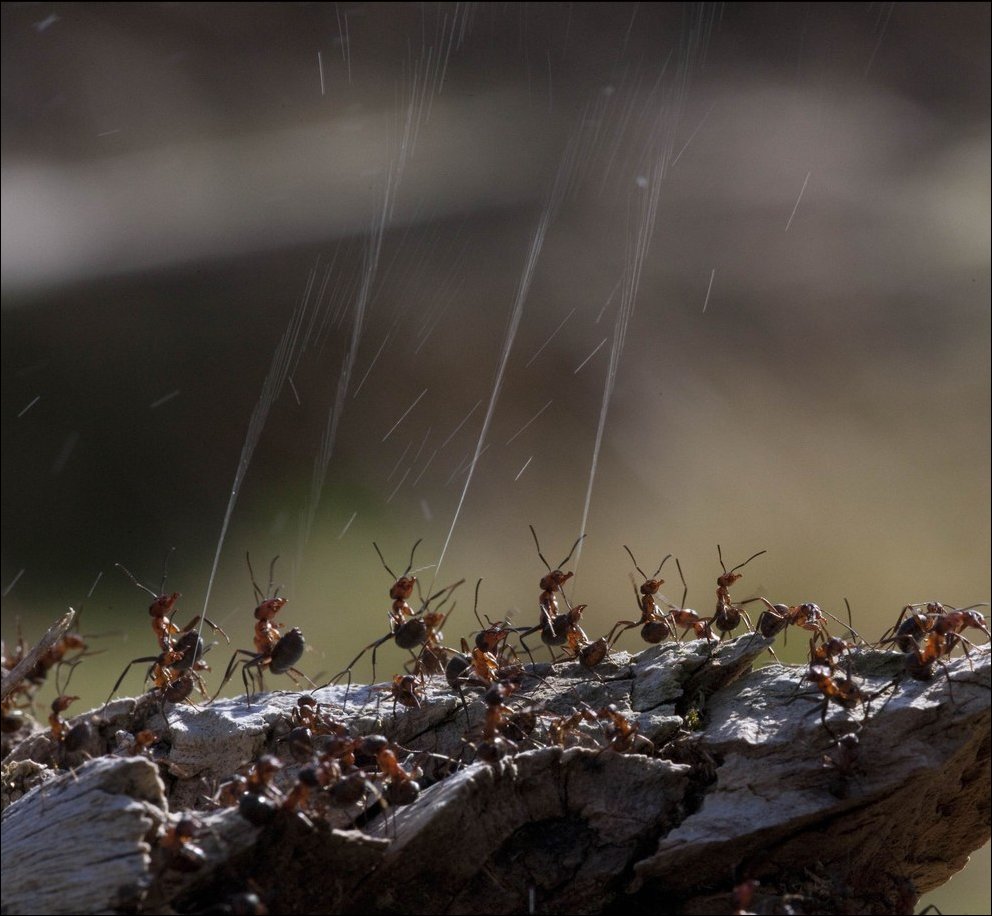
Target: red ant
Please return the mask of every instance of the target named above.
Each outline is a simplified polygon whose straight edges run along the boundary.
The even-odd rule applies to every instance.
[[[674,634],[669,621],[671,616],[661,612],[654,598],[665,581],[657,577],[671,554],[665,556],[652,576],[648,576],[639,566],[631,550],[627,545],[623,545],[638,572],[642,575],[644,581],[639,587],[631,580],[634,585],[635,600],[642,617],[637,621],[618,621],[605,639],[610,647],[625,630],[641,625],[641,639],[650,644],[657,644]]]
[[[437,655],[440,649],[441,628],[449,615],[440,613],[440,609],[450,598],[450,593],[463,583],[463,579],[435,593],[422,602],[419,610],[415,612],[407,602],[417,582],[416,577],[408,575],[412,568],[414,552],[422,539],[416,542],[411,550],[410,561],[402,576],[397,577],[387,565],[377,543],[373,545],[385,569],[395,580],[389,591],[393,604],[389,614],[390,631],[363,648],[350,663],[324,686],[335,683],[346,674],[348,679],[345,702],[351,685],[351,669],[367,651],[372,650],[372,679],[375,680],[375,661],[378,648],[391,639],[401,648],[411,651],[417,647],[422,647]],[[429,610],[431,602],[445,593],[449,595],[434,612]],[[421,658],[425,655],[422,649]]]
[[[420,709],[425,692],[423,678],[412,674],[405,675],[395,675],[392,681],[388,686],[374,689],[387,691],[393,699],[393,715],[395,720],[397,704],[409,709]]]
[[[416,771],[407,771],[401,766],[394,750],[387,738],[381,735],[371,735],[359,740],[356,750],[359,754],[374,757],[386,781],[384,797],[389,804],[401,806],[412,803],[419,795],[421,786],[415,781]]]
[[[750,631],[755,631],[743,606],[732,603],[728,589],[743,577],[737,570],[745,566],[754,559],[766,553],[765,549],[753,555],[728,571],[722,559],[722,549],[718,543],[718,555],[723,573],[717,580],[717,605],[713,616],[706,621],[708,631],[711,626],[720,631],[720,639],[738,627],[743,619],[747,624]]]
[[[843,799],[848,796],[850,780],[865,772],[860,762],[860,739],[856,733],[850,732],[836,739],[833,752],[823,756],[823,767],[833,773],[832,777],[829,781],[828,788],[831,794],[838,798]]]
[[[305,651],[305,642],[301,629],[297,627],[282,635],[279,631],[283,624],[275,621],[275,616],[288,603],[287,599],[277,597],[278,587],[272,597],[266,597],[256,582],[248,555],[246,559],[257,605],[254,612],[256,621],[254,635],[254,650],[238,649],[233,654],[220,685],[211,700],[215,700],[233,675],[234,670],[239,663],[242,668],[242,677],[246,692],[246,703],[250,708],[252,691],[249,685],[249,670],[253,685],[257,668],[258,686],[261,691],[263,684],[262,676],[265,669],[274,674],[288,674],[294,682],[298,684],[297,675],[315,687],[312,681],[295,666]],[[270,566],[269,592],[272,590],[274,565],[279,557],[275,557]]]
[[[222,787],[222,796],[229,798],[235,795],[240,815],[255,826],[264,826],[273,820],[284,798],[284,794],[275,784],[275,777],[284,765],[276,756],[269,754],[262,754],[254,764],[247,777],[239,777],[232,781],[232,788]]]
[[[477,759],[492,766],[496,766],[503,757],[516,753],[518,747],[515,742],[503,735],[504,731],[511,727],[513,710],[503,702],[519,688],[520,684],[507,681],[501,681],[492,684],[483,696],[483,702],[486,707],[485,719],[482,728],[482,739],[475,747]]]
[[[50,737],[56,744],[60,744],[65,738],[67,731],[65,724],[61,717],[61,713],[67,710],[70,704],[80,698],[76,696],[59,695],[51,704],[51,712],[48,718],[50,729]]]
[[[678,637],[680,642],[687,634],[691,630],[696,638],[704,638],[708,639],[712,636],[709,624],[709,619],[703,619],[697,611],[684,607],[687,596],[687,584],[678,558],[676,558],[676,564],[683,587],[683,595],[680,605],[676,607],[670,605],[669,616],[676,627],[682,627],[683,631]]]
[[[174,624],[169,617],[176,603],[181,597],[181,593],[164,594],[164,588],[167,575],[168,555],[159,594],[141,582],[125,567],[119,563],[115,564],[135,585],[152,596],[153,600],[148,610],[151,620],[151,625],[162,653],[168,653],[174,650],[175,644],[173,637],[185,634],[192,630],[202,621],[229,640],[221,628],[203,615],[197,615],[185,627],[181,628]]]
[[[939,602],[933,602],[915,604],[904,607],[895,625],[885,632],[879,643],[895,642],[902,653],[911,651],[933,630],[949,636],[952,649],[956,644],[956,638],[961,636],[964,630],[970,628],[978,629],[989,636],[990,632],[984,617],[974,609],[985,605],[982,603],[959,609],[955,608],[948,609]],[[925,613],[917,610],[925,607]]]
[[[820,702],[820,716],[821,724],[833,740],[837,741],[838,737],[827,725],[826,719],[831,701],[846,710],[852,710],[864,705],[866,712],[872,701],[895,685],[894,681],[873,692],[866,692],[848,675],[838,674],[827,666],[814,664],[810,666],[805,676],[812,681],[823,696]]]
[[[564,584],[575,575],[572,571],[565,572],[561,569],[569,561],[575,550],[586,535],[582,534],[578,537],[568,555],[553,569],[542,554],[534,527],[531,524],[530,529],[537,549],[538,555],[548,570],[548,575],[542,577],[540,581],[541,593],[539,597],[539,601],[542,617],[540,626],[544,626],[546,619],[554,619],[558,614],[558,607],[555,592],[560,592],[567,607],[570,607],[563,590]]]
[[[595,715],[601,722],[605,722],[604,731],[610,747],[618,753],[629,753],[653,755],[655,750],[653,742],[639,734],[639,727],[637,723],[632,722],[619,712],[616,706],[612,704],[598,710]]]
[[[150,594],[154,599],[149,608],[152,627],[160,648],[160,655],[135,658],[129,662],[117,680],[108,697],[109,702],[134,664],[151,663],[144,680],[151,679],[161,698],[163,715],[165,702],[175,703],[188,699],[195,684],[204,697],[206,692],[198,672],[209,669],[202,657],[207,648],[195,627],[202,620],[227,639],[226,633],[206,617],[199,615],[181,629],[171,622],[168,616],[180,596],[178,592],[170,595],[158,594],[137,580],[131,572],[118,563],[118,567],[140,588]],[[162,589],[166,582],[163,574]]]
[[[203,826],[201,822],[193,816],[185,815],[168,827],[158,840],[158,847],[169,854],[164,867],[184,872],[191,872],[201,869],[207,861],[206,853],[194,841]]]

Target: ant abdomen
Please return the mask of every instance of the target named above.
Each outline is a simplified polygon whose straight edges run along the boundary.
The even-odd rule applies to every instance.
[[[646,642],[650,644],[656,644],[661,642],[668,638],[672,635],[672,630],[665,620],[656,620],[647,622],[641,629],[641,638]]]
[[[427,626],[422,617],[416,617],[406,621],[398,627],[394,635],[394,642],[401,648],[411,650],[424,644],[427,638]]]
[[[277,643],[271,654],[269,669],[273,674],[280,674],[285,673],[295,665],[301,658],[305,649],[305,642],[302,632],[299,627],[294,627],[281,638]]]

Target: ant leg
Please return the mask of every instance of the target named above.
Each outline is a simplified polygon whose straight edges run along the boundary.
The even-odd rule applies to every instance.
[[[287,674],[291,673],[297,675],[308,683],[313,690],[319,689],[315,683],[306,675],[301,671],[295,667],[291,667],[287,670]],[[294,679],[294,683],[299,684],[299,681]]]
[[[249,650],[240,649],[235,651],[228,665],[221,683],[213,697],[209,701],[208,705],[214,702],[233,675],[234,670],[238,661],[238,655],[246,655],[255,658],[257,654]]]
[[[627,621],[618,621],[614,626],[606,637],[608,644],[612,647],[622,634],[628,630],[637,626],[637,622]],[[615,637],[614,634],[618,627],[622,627]]]
[[[536,662],[531,651],[524,640],[524,636],[534,633],[542,629],[543,623],[535,627],[528,628],[522,631],[518,631],[521,646],[527,654],[531,662],[531,666],[536,666]]]
[[[373,661],[372,681],[375,682],[375,653],[378,647],[394,636],[392,631],[383,637],[371,643],[362,649],[349,664],[320,688],[326,687],[332,684],[336,684],[339,679],[346,674],[348,675],[350,690],[351,676],[351,670],[355,665],[367,651],[372,650],[373,654],[372,663]]]
[[[201,620],[209,626],[215,633],[219,633],[224,637],[228,644],[230,644],[230,639],[224,630],[217,624],[204,615],[197,615],[182,628],[178,632],[181,634],[189,632],[197,626]]]
[[[158,656],[152,657],[143,657],[134,659],[127,665],[122,673],[115,683],[104,705],[104,710],[118,689],[132,666],[139,663],[150,662],[154,663],[158,661]]]

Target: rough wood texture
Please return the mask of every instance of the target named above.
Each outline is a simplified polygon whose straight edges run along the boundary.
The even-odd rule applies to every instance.
[[[422,708],[394,712],[387,691],[355,686],[343,711],[344,687],[326,688],[316,697],[359,734],[379,733],[417,752],[427,787],[412,805],[369,813],[360,830],[348,828],[361,807],[336,812],[333,822],[284,809],[264,828],[251,826],[237,811],[208,803],[222,780],[268,751],[288,757],[285,740],[297,694],[277,693],[219,702],[205,709],[169,708],[167,726],[155,696],[119,701],[71,722],[92,721],[89,745],[69,753],[42,733],[24,739],[4,761],[3,880],[5,912],[94,912],[110,910],[232,912],[239,892],[255,890],[271,912],[482,913],[524,912],[733,913],[732,889],[746,878],[760,880],[749,911],[908,913],[917,895],[944,882],[990,834],[990,651],[986,646],[948,664],[928,683],[905,678],[874,698],[867,713],[830,707],[824,728],[813,688],[799,685],[802,669],[775,665],[749,670],[769,641],[746,636],[713,650],[702,641],[654,646],[634,657],[615,652],[594,677],[574,663],[538,666],[521,702],[558,715],[614,703],[656,747],[655,755],[617,753],[594,723],[570,734],[565,747],[520,742],[521,751],[493,765],[470,763],[443,779],[442,754],[471,760],[484,710],[476,690],[467,690],[468,710],[439,677],[430,684]],[[205,863],[191,871],[160,840],[182,811],[201,807],[195,841]],[[876,693],[902,674],[902,655],[864,650],[854,666],[863,690]],[[162,736],[148,757],[102,756],[127,748],[132,736],[146,726]],[[857,731],[859,754],[845,764],[833,737]],[[288,788],[297,769],[288,766],[281,775]]]

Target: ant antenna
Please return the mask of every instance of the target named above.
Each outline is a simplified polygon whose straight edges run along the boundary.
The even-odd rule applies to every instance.
[[[481,619],[478,614],[478,604],[479,592],[482,580],[482,578],[479,578],[475,588],[475,595],[473,611],[480,626],[483,630],[486,629],[483,625]]]
[[[413,566],[413,560],[415,552],[419,544],[422,542],[423,538],[419,538],[414,544],[411,551],[410,560],[406,569],[404,572],[403,576],[406,576],[411,570]]]
[[[576,540],[569,553],[560,563],[557,568],[560,569],[566,565],[575,551],[581,541],[587,536],[583,532]]]
[[[684,587],[683,597],[681,603],[680,608],[684,610],[685,608],[685,603],[687,596],[687,585],[678,558],[676,558],[676,563],[681,580]]]
[[[649,578],[641,569],[637,563],[635,558],[631,550],[627,545],[623,545],[625,549],[631,558],[635,568],[641,574],[643,578],[647,581]]]
[[[256,581],[250,559],[250,555],[248,551],[246,551],[246,560],[255,596],[256,603],[260,604],[264,600],[265,596]]]
[[[767,548],[753,555],[743,562],[734,567],[729,572],[732,573],[745,566],[754,559],[766,553],[767,553]],[[718,543],[718,554],[721,565],[725,574],[728,574],[727,570],[722,559],[722,551],[720,546]]]
[[[171,556],[175,551],[177,547],[173,546],[167,552],[163,565],[163,572],[160,587],[160,594],[164,593],[168,572],[168,567]]]
[[[665,563],[673,555],[669,554],[662,560],[655,572],[651,578],[653,579],[657,577]]]
[[[543,555],[540,548],[537,535],[533,525],[529,525],[529,527],[533,537],[537,551],[539,557],[545,565],[549,572],[553,571]]]
[[[377,553],[379,557],[382,564],[386,570],[394,579],[399,579],[395,574],[389,567],[386,563],[382,553],[376,542],[373,542],[373,546]]]
[[[274,580],[274,571],[276,563],[280,555],[276,555],[272,560],[270,564],[270,570],[268,586],[268,594],[272,594],[272,597],[277,597],[279,588],[275,588],[273,592]]]

